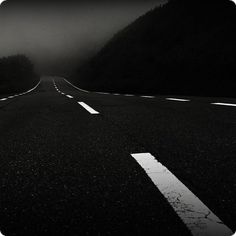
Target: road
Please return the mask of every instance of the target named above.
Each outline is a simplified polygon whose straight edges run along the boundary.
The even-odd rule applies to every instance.
[[[236,161],[236,106],[236,100],[231,99],[161,96],[157,97],[96,93],[87,92],[77,89],[60,77],[43,77],[40,84],[33,90],[28,93],[6,99],[0,96],[0,231],[5,235],[114,235],[118,234],[133,235],[194,235],[190,226],[180,217],[190,212],[189,208],[177,212],[176,202],[180,197],[171,202],[172,191],[165,195],[164,190],[169,181],[163,181],[163,192],[158,184],[162,181],[157,178],[155,182],[146,168],[134,158],[143,153],[145,159],[154,157],[152,161],[158,163],[178,179],[178,183],[167,187],[176,188],[182,184],[223,222],[219,223],[232,231],[236,231]],[[200,217],[192,216],[194,226],[198,231]],[[203,215],[203,220],[207,219],[207,215]]]

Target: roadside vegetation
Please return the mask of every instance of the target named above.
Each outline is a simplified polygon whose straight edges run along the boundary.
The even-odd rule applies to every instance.
[[[231,0],[170,0],[168,3],[149,12],[140,18],[113,37],[97,55],[78,69],[72,80],[79,86],[86,89],[103,91],[118,92],[188,95],[211,96],[223,96],[236,97],[236,83],[236,6]]]
[[[39,79],[34,70],[34,67],[32,63],[26,56],[22,55],[15,55],[17,56],[12,56],[1,58],[0,59],[0,94],[7,94],[21,92],[31,88],[39,81]]]

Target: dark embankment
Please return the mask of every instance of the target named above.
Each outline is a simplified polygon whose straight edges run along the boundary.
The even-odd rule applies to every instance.
[[[4,94],[15,93],[25,91],[31,88],[36,85],[37,81],[39,81],[39,78],[34,71],[34,67],[30,60],[26,57],[22,55],[19,55],[15,56],[11,56],[3,58],[0,59],[0,94]]]
[[[91,60],[78,69],[76,76],[73,77],[74,82],[81,87],[91,90],[97,90],[142,93],[171,94],[190,95],[213,96],[226,96],[235,97],[236,84],[236,7],[234,3],[229,0],[170,0],[168,3],[149,12],[140,18],[120,32]]]

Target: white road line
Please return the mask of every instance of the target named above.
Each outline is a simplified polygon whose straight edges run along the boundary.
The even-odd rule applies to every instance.
[[[23,95],[31,92],[37,88],[41,82],[41,79],[36,86],[29,90],[21,94]]]
[[[136,96],[131,94],[126,94],[123,96],[131,97]]]
[[[67,95],[65,96],[71,99],[74,97],[70,95]]]
[[[81,89],[77,87],[68,81],[69,80],[64,79],[64,81],[65,81],[73,87],[77,89],[78,90],[82,91],[83,92],[89,93],[89,91]]]
[[[122,94],[115,93],[115,94],[112,95],[118,96]]]
[[[0,101],[5,101],[9,99],[11,99],[15,97],[21,96],[27,94],[31,92],[37,88],[41,82],[41,79],[36,86],[29,90],[23,93],[18,94],[7,97],[9,98],[4,98],[0,99]]]
[[[226,103],[210,103],[213,105],[228,106],[236,107],[236,104]]]
[[[189,102],[191,100],[187,99],[183,99],[173,98],[166,98],[166,100],[173,101],[185,102]]]
[[[84,108],[90,113],[93,114],[99,114],[99,112],[98,112],[83,102],[78,102],[78,104],[79,104]]]
[[[185,224],[191,232],[193,236],[231,236],[233,233],[213,212],[203,203],[182,183],[164,166],[159,162],[149,153],[141,153],[137,154],[131,154],[132,157],[140,164],[152,181],[167,200],[175,211]]]
[[[58,88],[56,84],[54,78],[53,80],[54,86],[57,92],[63,95],[64,95],[66,94],[61,92]],[[74,98],[72,96],[68,95],[65,96],[69,97],[67,98]]]
[[[96,92],[97,94],[108,95],[111,93],[101,92]]]
[[[154,96],[141,96],[139,97],[146,98],[151,98],[151,99],[156,97]]]

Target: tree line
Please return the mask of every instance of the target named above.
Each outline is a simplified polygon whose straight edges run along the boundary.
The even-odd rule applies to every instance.
[[[229,0],[170,0],[168,3],[160,7],[155,8],[115,35],[101,51],[97,55],[82,66],[78,68],[77,72],[73,77],[74,82],[86,89],[95,90],[141,93],[170,94],[212,96],[226,96],[235,97],[236,85],[236,69],[235,65],[236,59],[236,7],[234,3]]]
[[[16,55],[12,56],[0,58],[0,94],[15,93],[24,91],[28,89],[29,89],[36,84],[39,79],[37,75],[34,70],[34,66],[33,64],[26,56],[22,55]]]

